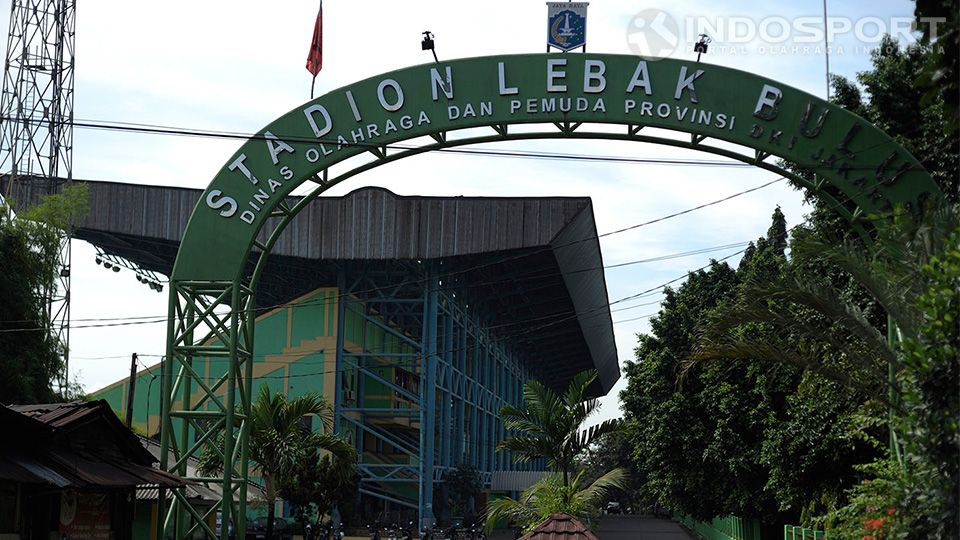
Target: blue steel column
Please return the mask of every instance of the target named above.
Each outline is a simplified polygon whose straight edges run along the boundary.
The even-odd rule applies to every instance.
[[[491,452],[489,448],[491,442],[489,426],[489,416],[488,411],[484,409],[481,416],[480,430],[482,445],[480,445],[481,463],[481,470],[488,472],[492,472],[493,468],[490,460]],[[485,388],[490,389],[492,378],[492,360],[490,348],[490,339],[489,332],[484,328],[483,334],[484,338],[483,343],[483,362],[482,366],[483,378],[483,384]]]
[[[432,267],[428,272],[427,286],[425,287],[423,317],[420,399],[421,403],[420,416],[420,459],[419,504],[420,524],[421,528],[431,527],[434,523],[433,500],[433,482],[436,404],[437,337],[438,315],[439,281]]]
[[[334,409],[334,432],[343,438],[342,428],[343,400],[342,379],[345,368],[344,345],[346,322],[346,303],[347,296],[346,273],[343,267],[339,267],[337,275],[337,326],[335,370]],[[340,518],[339,509],[335,506],[332,511],[331,518],[334,522],[339,522]],[[358,463],[362,455],[362,451],[357,454]],[[324,374],[325,378],[330,374]],[[321,424],[320,429],[324,429]]]
[[[482,391],[478,391],[477,395],[471,410],[469,439],[470,443],[469,453],[470,457],[469,463],[478,469],[480,469],[479,457],[481,452],[480,441],[478,437],[479,430],[478,425],[480,416],[479,410],[484,400],[486,399]],[[472,375],[482,390],[483,387],[481,357],[480,334],[479,329],[475,328],[473,356],[473,371]]]
[[[336,351],[335,366],[334,423],[334,432],[342,436],[341,430],[342,418],[342,375],[345,368],[344,349],[344,342],[346,322],[347,286],[345,271],[342,267],[338,269],[337,282],[338,286]]]
[[[468,331],[466,323],[463,316],[461,316],[459,329],[458,352],[457,356],[458,362],[458,367],[461,373],[461,383],[459,400],[457,404],[454,429],[455,444],[454,445],[454,460],[451,465],[455,466],[466,461],[464,454],[465,421],[467,393],[469,392],[469,388],[467,384],[467,345],[468,341],[467,337]]]
[[[440,405],[441,421],[441,428],[439,433],[441,449],[440,456],[440,466],[445,468],[451,466],[451,449],[453,432],[452,427],[452,417],[454,374],[452,369],[453,363],[454,346],[453,333],[454,329],[453,312],[450,300],[448,297],[443,321],[442,358],[444,365],[445,378],[440,384],[442,400]]]
[[[497,377],[497,395],[503,398],[506,391],[506,378],[503,367],[504,361],[503,350],[498,343],[496,352],[497,363],[496,361]],[[498,415],[493,421],[493,441],[499,441],[503,440],[503,423]],[[502,471],[504,468],[503,464],[506,457],[506,452],[496,452],[493,454],[494,464],[494,468]]]

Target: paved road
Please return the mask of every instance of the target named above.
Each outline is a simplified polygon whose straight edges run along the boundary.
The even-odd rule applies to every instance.
[[[595,531],[600,540],[693,540],[692,536],[687,533],[681,526],[670,520],[650,518],[644,518],[637,516],[605,516],[600,522]]]

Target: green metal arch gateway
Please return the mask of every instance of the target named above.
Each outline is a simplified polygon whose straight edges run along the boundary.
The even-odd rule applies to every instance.
[[[417,66],[373,77],[328,93],[281,116],[243,144],[207,187],[187,226],[170,282],[167,358],[164,375],[161,466],[183,475],[187,458],[223,429],[228,432],[223,454],[223,520],[235,514],[242,531],[248,459],[246,416],[250,409],[253,339],[253,296],[271,248],[296,214],[327,189],[361,172],[412,155],[460,145],[524,139],[604,139],[656,143],[708,152],[743,161],[793,179],[819,193],[836,211],[856,225],[866,215],[902,206],[912,210],[940,192],[928,173],[896,141],[862,118],[802,91],[750,73],[693,62],[602,54],[538,54],[472,58]],[[178,539],[192,527],[216,536],[182,494],[175,492],[172,507],[160,526],[175,528]],[[192,359],[197,356],[229,358],[227,374],[211,385],[193,371]],[[778,166],[777,157],[815,172],[811,182]],[[313,187],[295,206],[288,206],[283,199],[304,183]],[[847,199],[839,201],[822,188],[826,185]],[[239,494],[240,508],[230,508],[233,492]],[[421,518],[431,517],[421,497]],[[196,441],[188,440],[191,427],[197,434]],[[248,262],[252,254],[258,262],[251,268]]]

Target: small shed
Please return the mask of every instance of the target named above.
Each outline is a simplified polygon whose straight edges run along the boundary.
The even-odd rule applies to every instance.
[[[122,424],[105,401],[96,401],[17,406],[0,406],[0,433],[4,434],[0,452],[0,539],[45,540],[52,538],[81,538],[89,540],[125,540],[131,538],[135,488],[144,485],[176,487],[187,484],[182,478],[152,468],[155,458],[140,444],[139,438]]]
[[[538,525],[530,532],[522,536],[520,540],[599,540],[595,533],[585,526],[581,521],[570,515],[562,513],[555,513]]]

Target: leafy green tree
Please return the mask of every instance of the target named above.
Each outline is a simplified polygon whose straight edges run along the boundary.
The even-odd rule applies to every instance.
[[[570,479],[566,480],[559,474],[549,474],[522,493],[519,499],[501,498],[488,502],[487,517],[487,530],[492,529],[496,521],[503,519],[527,531],[555,513],[564,513],[589,522],[599,515],[601,505],[615,491],[625,488],[627,478],[625,469],[615,469],[608,472],[587,486],[583,486],[584,471],[579,472]]]
[[[271,538],[275,512],[275,502],[281,487],[296,471],[316,464],[315,457],[318,450],[327,450],[342,458],[350,458],[355,451],[346,441],[332,433],[333,411],[322,395],[311,393],[290,400],[285,393],[272,393],[265,383],[260,389],[251,409],[249,444],[250,459],[256,463],[256,470],[264,481],[268,511],[267,538]],[[200,456],[200,470],[206,474],[222,473],[221,455],[223,446],[221,441],[218,450],[206,444]],[[301,419],[313,416],[319,417],[323,431],[312,431],[302,425]]]
[[[471,501],[480,494],[483,487],[478,468],[466,463],[461,463],[448,473],[444,479],[444,487],[446,494],[446,503],[448,508],[454,515],[465,516],[473,510],[470,506]]]
[[[960,130],[951,128],[951,119],[941,93],[950,94],[943,85],[949,82],[943,78],[930,96],[928,88],[917,84],[935,60],[931,56],[931,50],[920,47],[902,47],[891,36],[885,36],[879,45],[871,53],[872,69],[858,73],[855,81],[832,74],[833,102],[862,117],[886,132],[913,155],[934,178],[949,203],[960,203]],[[808,200],[813,203],[812,225],[820,228],[833,223],[833,233],[849,233],[849,225],[836,216],[832,209],[824,205],[811,193],[807,192]],[[849,197],[827,186],[827,190],[839,201],[846,201]],[[812,172],[794,168],[795,172],[808,175]],[[953,87],[958,84],[954,75]]]
[[[959,219],[954,210],[944,209],[927,217],[923,226],[918,227],[910,219],[896,219],[890,224],[875,223],[878,230],[874,245],[866,246],[856,240],[832,241],[812,231],[798,231],[792,246],[794,265],[782,278],[751,280],[742,287],[736,301],[712,312],[699,337],[698,345],[691,357],[699,361],[726,358],[747,358],[794,365],[815,371],[832,380],[875,396],[893,407],[897,404],[886,398],[890,366],[901,366],[896,349],[887,339],[887,319],[869,316],[857,301],[850,301],[847,290],[839,288],[824,274],[810,269],[833,268],[839,270],[885,312],[892,323],[905,335],[917,335],[923,314],[915,307],[926,286],[917,275],[918,270],[944,248],[947,236]],[[773,331],[755,335],[741,331],[746,324],[764,324]]]
[[[519,463],[546,457],[549,467],[561,474],[563,487],[569,487],[576,458],[604,435],[622,429],[619,420],[611,419],[585,429],[580,428],[599,408],[598,399],[588,397],[588,389],[598,376],[595,370],[587,370],[574,376],[563,395],[558,395],[551,389],[536,380],[529,380],[524,387],[524,403],[522,407],[505,406],[500,409],[499,414],[506,428],[521,433],[507,438],[498,445],[497,450],[509,450]]]
[[[707,311],[732,294],[736,284],[736,273],[725,263],[713,263],[709,269],[691,273],[685,283],[676,290],[667,288],[659,315],[651,320],[651,333],[640,335],[634,361],[627,361],[625,367],[627,386],[620,395],[633,447],[632,457],[644,492],[653,501],[705,519],[720,515],[719,499],[731,484],[712,460],[704,460],[703,450],[709,443],[711,433],[707,423],[711,416],[695,398],[705,389],[698,376],[687,377],[680,381],[682,363],[692,348],[696,323],[706,315]]]
[[[921,332],[927,316],[915,306],[930,284],[918,271],[943,253],[944,241],[957,224],[957,211],[944,207],[872,218],[873,243],[867,247],[832,210],[808,194],[815,209],[808,224],[793,231],[790,261],[784,255],[785,228],[776,215],[770,232],[747,251],[735,274],[722,264],[692,275],[677,292],[669,291],[659,316],[652,321],[652,336],[641,336],[636,361],[627,365],[628,389],[621,394],[635,444],[634,459],[642,485],[660,501],[700,519],[729,514],[766,519],[768,523],[802,514],[806,522],[837,507],[879,508],[875,500],[864,505],[856,486],[869,485],[872,493],[884,485],[903,485],[914,469],[861,484],[868,476],[891,470],[882,460],[889,410],[893,406],[907,464],[921,455],[939,455],[928,442],[928,451],[910,451],[911,445],[933,440],[932,435],[916,436],[920,420],[900,421],[910,409],[913,373],[917,371],[888,340],[887,316],[907,338]],[[888,131],[923,162],[950,201],[958,201],[957,131],[944,130],[943,100],[925,100],[914,82],[928,60],[921,49],[902,50],[889,39],[873,54],[874,69],[857,77],[870,100],[862,98],[861,87],[841,78],[834,79],[836,101]],[[934,400],[937,378],[931,378],[917,418],[957,418],[947,399]],[[914,482],[917,493],[929,498],[946,484]],[[929,421],[926,433],[950,433],[948,422]],[[890,365],[899,371],[893,393],[888,382]],[[926,468],[948,478],[949,468],[941,464]],[[940,362],[937,374],[949,382],[946,364]],[[956,444],[949,439],[956,463]]]
[[[898,429],[904,444],[906,482],[900,486],[900,518],[911,532],[911,538],[960,538],[960,458],[957,453],[960,446],[960,363],[960,227],[956,227],[943,252],[922,268],[930,288],[918,299],[924,321],[918,333],[904,341],[902,406],[903,414],[898,420]]]
[[[924,97],[926,101],[942,100],[945,106],[945,126],[948,131],[956,131],[960,125],[960,47],[960,2],[956,0],[916,0],[917,27],[923,31],[921,42],[929,50],[919,81],[921,87],[927,89],[927,93]],[[930,24],[930,20],[937,20],[936,26]]]
[[[871,538],[927,539],[960,537],[960,493],[960,466],[958,462],[960,401],[957,390],[960,386],[960,324],[960,226],[954,232],[941,255],[933,258],[921,269],[928,287],[917,304],[924,314],[924,321],[917,335],[905,339],[902,345],[904,369],[901,375],[902,399],[900,411],[894,421],[902,438],[904,459],[903,466],[887,458],[862,466],[862,470],[872,477],[853,487],[850,503],[831,513],[826,520],[829,537],[841,540]]]
[[[762,360],[772,365],[787,364],[808,370],[796,393],[788,398],[785,421],[767,433],[764,460],[772,468],[768,488],[776,492],[782,508],[800,505],[806,520],[817,521],[817,515],[859,515],[861,520],[848,534],[868,535],[862,521],[871,518],[871,526],[904,522],[887,516],[864,517],[863,508],[878,510],[877,494],[887,493],[891,508],[899,508],[907,496],[895,498],[885,486],[907,486],[928,496],[938,490],[931,474],[924,481],[911,460],[927,463],[928,470],[937,470],[936,459],[926,458],[907,441],[931,440],[914,436],[924,423],[909,413],[912,380],[918,372],[899,347],[887,341],[892,327],[909,341],[922,332],[926,317],[918,305],[931,283],[919,271],[943,254],[946,240],[957,224],[958,172],[957,132],[944,126],[951,121],[941,98],[930,99],[914,82],[930,58],[919,48],[904,50],[888,39],[873,55],[874,69],[857,76],[870,98],[864,101],[858,87],[841,77],[834,80],[837,101],[891,133],[923,163],[944,191],[946,202],[908,215],[896,211],[891,215],[871,217],[873,239],[868,246],[818,201],[810,223],[794,232],[790,262],[781,278],[749,280],[733,302],[711,313],[692,358],[720,360],[734,358]],[[884,463],[885,426],[892,426],[901,440],[897,453],[905,456],[899,470]],[[957,418],[946,399],[936,400],[932,391],[914,407],[928,415]],[[842,472],[832,484],[820,465],[829,456]],[[908,537],[929,538],[917,524],[897,532]],[[758,335],[743,331],[750,326],[765,326],[769,332]],[[860,483],[875,474],[875,482]],[[890,382],[891,366],[897,376]]]
[[[862,427],[858,414],[866,396],[814,374],[804,374],[798,366],[762,361],[765,353],[774,354],[778,343],[795,344],[799,338],[793,328],[770,325],[765,320],[730,317],[725,336],[733,342],[747,344],[738,350],[711,351],[711,362],[689,363],[704,338],[703,324],[744,305],[744,296],[758,284],[784,280],[791,264],[785,256],[787,231],[782,212],[775,210],[767,234],[748,247],[736,271],[723,264],[714,264],[709,270],[693,273],[677,292],[670,290],[658,316],[652,322],[652,335],[641,336],[635,362],[627,364],[628,386],[621,396],[634,448],[633,456],[643,491],[660,503],[704,521],[724,514],[759,519],[770,532],[798,518],[813,497],[825,499],[830,508],[852,483],[853,465],[875,456],[875,441],[864,441],[855,436]],[[757,294],[753,303],[759,311],[782,314],[791,307],[778,297]]]
[[[602,437],[599,442],[587,450],[578,460],[578,466],[584,472],[583,483],[592,482],[613,469],[624,469],[627,473],[624,489],[615,491],[611,495],[619,501],[624,508],[630,506],[637,508],[646,499],[641,485],[638,480],[639,476],[632,459],[633,445],[631,433],[633,429],[632,423],[626,422],[622,430]]]
[[[886,440],[885,410],[877,401],[870,401],[869,396],[827,379],[811,371],[805,371],[795,392],[787,396],[782,418],[767,428],[761,451],[761,462],[770,470],[765,490],[773,495],[780,510],[799,517],[799,523],[822,529],[821,516],[846,502],[845,492],[863,478],[858,466],[885,454]],[[795,516],[790,523],[798,523]]]
[[[357,494],[359,485],[359,473],[352,457],[345,458],[318,451],[308,452],[300,464],[293,468],[280,487],[279,494],[294,507],[296,517],[305,531],[309,523],[314,530],[318,530],[324,516],[330,514],[335,507],[342,511],[350,506]]]
[[[52,384],[63,376],[64,367],[62,359],[65,345],[47,331],[50,322],[46,300],[56,288],[59,268],[59,253],[63,235],[70,231],[88,210],[88,195],[86,185],[65,187],[63,194],[46,197],[42,203],[14,217],[9,208],[0,205],[0,258],[3,262],[3,270],[0,274],[0,318],[4,332],[0,332],[0,368],[5,375],[0,380],[0,394],[4,402],[22,404],[49,402],[61,399],[52,388]]]

